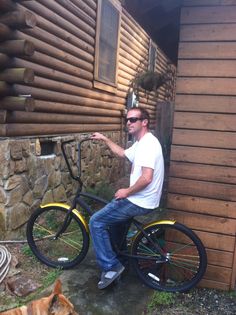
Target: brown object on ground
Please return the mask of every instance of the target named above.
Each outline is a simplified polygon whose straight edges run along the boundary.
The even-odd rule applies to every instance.
[[[57,279],[53,292],[47,297],[45,297],[35,301],[33,301],[26,306],[24,306],[3,312],[0,313],[2,315],[45,315],[49,314],[62,315],[77,315],[79,314],[75,312],[74,307],[66,297],[62,294],[61,287],[61,281]]]

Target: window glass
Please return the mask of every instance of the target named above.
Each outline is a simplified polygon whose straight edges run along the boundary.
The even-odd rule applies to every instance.
[[[98,54],[96,61],[97,61],[97,66],[96,68],[97,72],[95,76],[96,79],[108,83],[116,84],[116,74],[117,60],[118,38],[119,24],[120,14],[119,10],[108,0],[101,0],[101,10],[99,14],[100,27],[100,31],[97,37],[98,42],[96,54]]]

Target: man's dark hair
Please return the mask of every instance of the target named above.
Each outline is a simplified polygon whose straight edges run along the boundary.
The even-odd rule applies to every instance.
[[[150,117],[150,116],[147,110],[143,108],[139,107],[133,107],[129,109],[129,111],[134,110],[138,110],[140,113],[140,118],[144,119],[142,120],[147,119],[148,123],[147,126],[149,129]]]

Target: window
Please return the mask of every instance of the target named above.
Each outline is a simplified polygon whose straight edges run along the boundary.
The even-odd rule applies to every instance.
[[[152,41],[153,40],[150,40],[149,53],[149,64],[148,69],[151,71],[155,71],[156,54],[156,47]]]
[[[99,0],[98,3],[97,21],[96,38],[95,68],[95,82],[94,86],[102,89],[109,90],[106,86],[111,86],[116,87],[117,81],[117,62],[119,42],[120,15],[121,8],[119,1],[109,0]]]

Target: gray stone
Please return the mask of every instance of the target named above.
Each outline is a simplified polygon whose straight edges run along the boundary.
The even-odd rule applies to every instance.
[[[15,173],[22,173],[26,171],[27,169],[27,165],[25,159],[23,158],[24,159],[15,161],[15,168],[14,166],[15,170]]]
[[[59,186],[53,190],[53,197],[54,201],[58,202],[61,201],[66,201],[67,199],[65,188],[64,189],[63,185],[61,185]]]
[[[45,175],[35,181],[34,189],[33,190],[33,194],[34,198],[42,198],[42,197],[47,189],[48,185],[48,183],[47,176]]]
[[[5,213],[5,209],[4,204],[1,204],[0,202],[0,234],[1,236],[1,231],[5,231],[6,230],[6,226]]]
[[[18,276],[18,277],[10,279],[7,282],[7,286],[8,288],[12,293],[13,294],[19,297],[24,297],[28,295],[36,290],[40,287],[38,283],[36,283],[33,279],[25,278],[25,276]]]
[[[50,190],[46,192],[43,198],[42,203],[43,205],[49,203],[50,203],[54,201],[53,199],[53,195],[52,190]]]
[[[7,200],[7,195],[5,191],[1,186],[0,188],[0,203],[5,204],[6,204]]]
[[[11,207],[14,206],[14,205],[19,203],[22,199],[22,190],[19,188],[17,187],[13,189],[8,192],[7,197],[7,201],[6,203],[7,207]]]
[[[22,203],[16,203],[12,208],[8,208],[7,211],[7,225],[8,229],[13,229],[13,230],[21,226],[28,220],[29,216],[29,207],[26,205]]]
[[[14,175],[10,177],[9,178],[6,182],[4,186],[4,189],[8,191],[9,190],[11,190],[15,188],[21,184],[22,183],[22,179],[20,175]]]
[[[29,191],[27,191],[25,195],[24,194],[22,201],[23,199],[23,202],[30,206],[31,204],[32,206],[33,200],[33,193],[30,189]]]
[[[22,142],[22,153],[23,157],[27,158],[28,156],[29,158],[30,152],[30,141],[28,140],[26,140]]]
[[[22,159],[23,155],[22,150],[22,143],[20,141],[14,140],[16,141],[11,141],[10,144],[10,150],[11,158],[14,160],[18,160]]]

